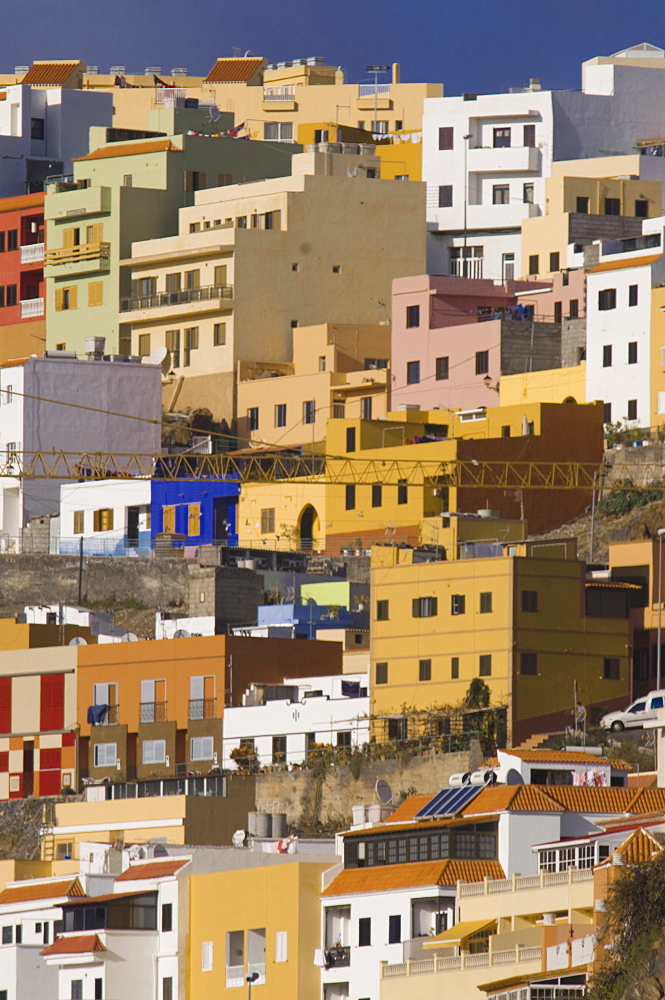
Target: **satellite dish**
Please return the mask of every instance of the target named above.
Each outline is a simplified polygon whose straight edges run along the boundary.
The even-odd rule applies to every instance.
[[[170,351],[164,346],[158,348],[148,356],[143,359],[143,363],[161,367],[162,374],[166,376],[170,372],[172,365],[172,360]]]
[[[122,635],[120,639],[121,642],[129,642],[138,641],[138,637],[133,632],[127,632]]]
[[[392,802],[393,794],[390,786],[386,780],[382,778],[377,780],[375,787],[375,792],[379,801],[383,804],[389,804]]]
[[[76,646],[87,645],[87,642],[85,638],[81,636],[76,636],[69,641],[68,646]]]
[[[155,845],[153,852],[153,857],[169,857],[168,852],[164,844],[159,843]]]
[[[524,784],[524,780],[520,773],[516,769],[512,768],[507,771],[505,781],[506,785],[510,785],[511,786]]]
[[[179,629],[175,631],[174,636],[176,638],[182,638],[191,637],[191,633],[184,629]]]
[[[245,830],[239,829],[234,832],[232,839],[232,843],[235,848],[241,848],[245,846],[247,838],[247,834]]]

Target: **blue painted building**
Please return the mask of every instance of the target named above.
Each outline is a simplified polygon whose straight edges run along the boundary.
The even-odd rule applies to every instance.
[[[240,487],[237,481],[213,479],[201,479],[193,481],[169,481],[153,480],[151,494],[151,540],[153,547],[157,534],[167,533],[186,536],[181,544],[191,546],[218,543],[234,546],[238,545],[237,522],[238,499]]]

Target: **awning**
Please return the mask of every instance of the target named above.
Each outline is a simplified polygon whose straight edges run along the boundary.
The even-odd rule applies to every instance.
[[[496,923],[496,918],[482,920],[461,922],[423,943],[423,949],[453,946],[458,945],[465,939],[475,934],[492,926]]]

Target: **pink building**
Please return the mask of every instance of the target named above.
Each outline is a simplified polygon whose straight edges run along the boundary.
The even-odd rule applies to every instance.
[[[539,289],[532,288],[517,293],[517,300],[524,305],[533,305],[535,321],[554,322],[586,318],[585,270],[582,268],[556,272],[547,286]]]
[[[521,292],[551,289],[551,282],[518,282],[496,283],[492,280],[422,275],[393,280],[392,305],[392,409],[407,404],[425,410],[437,408],[464,410],[498,405],[498,382],[501,375],[529,370],[560,366],[560,325],[525,322],[534,312],[520,304],[517,295]]]

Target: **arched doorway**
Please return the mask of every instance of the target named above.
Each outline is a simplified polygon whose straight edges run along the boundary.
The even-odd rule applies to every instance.
[[[299,525],[298,532],[300,548],[304,550],[312,549],[317,538],[319,522],[318,515],[314,507],[307,505],[302,511],[299,520]]]
[[[576,404],[576,400],[573,396],[569,396],[565,398],[564,397],[563,403],[566,404]]]

